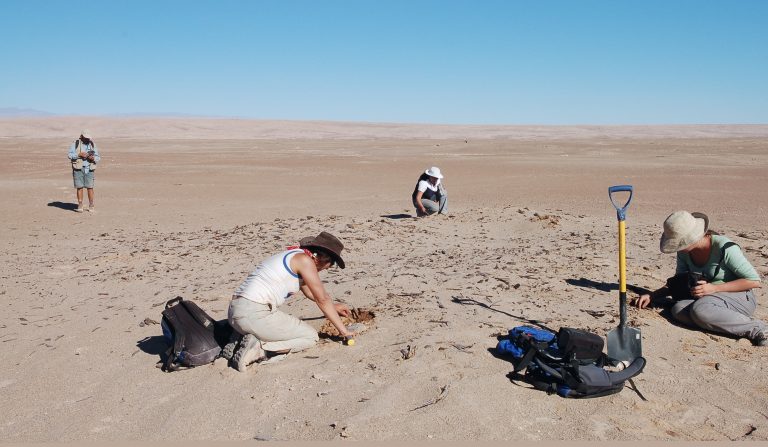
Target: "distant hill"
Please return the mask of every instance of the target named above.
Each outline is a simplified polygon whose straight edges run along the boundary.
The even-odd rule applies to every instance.
[[[202,115],[174,112],[133,112],[129,113],[113,113],[98,115],[99,116],[118,118],[190,118],[213,119],[237,119],[234,117],[207,115]]]
[[[107,118],[194,118],[227,119],[233,117],[205,116],[192,114],[173,112],[133,112],[129,113],[111,113],[86,116],[101,116]],[[67,116],[78,116],[76,115],[61,115],[54,113],[34,109],[11,107],[0,107],[0,118],[29,117],[44,117]]]
[[[55,116],[55,114],[48,112],[32,109],[19,108],[11,107],[6,108],[0,108],[0,117],[36,117]]]
[[[768,124],[752,125],[721,124],[717,125],[658,125],[652,126],[630,125],[580,125],[558,126],[508,125],[455,125],[311,121],[139,117],[75,116],[0,116],[0,138],[41,138],[64,139],[76,137],[82,129],[87,129],[101,141],[106,138],[128,139],[181,140],[250,140],[311,139],[336,140],[403,139],[432,139],[457,140],[467,143],[472,140],[486,139],[539,141],[552,140],[622,139],[739,138],[768,138]]]

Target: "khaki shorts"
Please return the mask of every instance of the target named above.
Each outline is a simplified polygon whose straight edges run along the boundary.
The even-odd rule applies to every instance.
[[[73,173],[74,187],[77,189],[86,188],[90,189],[94,187],[94,171],[90,171],[90,170],[86,173],[84,169],[76,170],[73,169]]]

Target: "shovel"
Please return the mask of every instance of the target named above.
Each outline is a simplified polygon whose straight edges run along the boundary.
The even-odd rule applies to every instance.
[[[633,187],[628,185],[609,186],[609,197],[617,213],[619,233],[619,271],[620,285],[619,289],[620,321],[618,327],[607,334],[607,344],[608,356],[620,363],[624,361],[631,363],[635,359],[642,356],[641,341],[641,333],[639,329],[626,326],[627,315],[626,280],[626,256],[625,225],[626,211],[632,198]],[[629,192],[629,196],[624,206],[618,206],[614,199],[614,192]]]

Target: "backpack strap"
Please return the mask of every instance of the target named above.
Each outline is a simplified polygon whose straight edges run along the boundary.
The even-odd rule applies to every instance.
[[[176,370],[174,363],[179,353],[183,350],[185,343],[185,334],[179,322],[179,319],[175,309],[168,309],[169,305],[174,305],[170,303],[183,303],[183,298],[179,296],[171,300],[166,303],[166,311],[162,313],[167,320],[173,331],[174,337],[174,345],[168,350],[166,359],[162,368],[163,371],[168,372]]]
[[[610,379],[612,384],[619,384],[640,374],[646,365],[646,361],[644,357],[638,357],[628,366],[624,369],[620,371],[612,372],[608,372]]]
[[[545,351],[549,344],[548,342],[540,342],[536,341],[531,338],[527,338],[522,334],[518,336],[518,340],[521,338],[526,339],[530,347],[529,348],[519,362],[515,365],[514,372],[516,373],[526,368],[537,355],[538,354],[548,357]]]
[[[185,342],[185,333],[178,327],[174,327],[174,343],[173,347],[169,349],[167,357],[162,369],[163,371],[168,372],[175,370],[174,363],[178,355],[183,349]],[[178,321],[175,314],[167,316],[172,325],[174,321]]]
[[[726,243],[721,248],[721,255],[712,278],[717,277],[720,271],[721,267],[721,266],[724,260],[726,250],[732,246],[738,246],[739,245],[731,241],[730,241]]]
[[[188,301],[181,301],[181,306],[186,309],[189,314],[202,326],[213,332],[213,324],[216,322],[210,317],[198,306],[194,302]]]
[[[165,309],[167,309],[183,301],[183,299],[181,296],[177,296],[177,297],[170,300],[166,302]]]
[[[525,368],[531,363],[535,356],[539,351],[535,346],[532,346],[517,364],[514,368],[514,372],[517,373]]]

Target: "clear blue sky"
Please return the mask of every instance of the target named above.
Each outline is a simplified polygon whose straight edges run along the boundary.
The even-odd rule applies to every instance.
[[[612,0],[516,1],[344,0],[271,1],[73,0],[3,0],[0,4],[0,107],[30,108],[61,114],[173,113],[270,119],[489,124],[642,124],[687,123],[768,123],[768,0]]]

